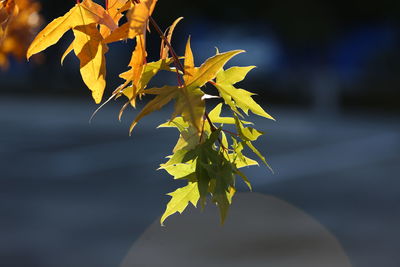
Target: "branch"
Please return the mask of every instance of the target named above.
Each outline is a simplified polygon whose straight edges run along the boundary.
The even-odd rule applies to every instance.
[[[166,45],[167,45],[172,56],[175,62],[179,67],[182,72],[184,72],[184,68],[177,55],[175,51],[165,35],[160,28],[153,18],[150,15],[149,20],[153,26],[156,30],[159,35],[164,41]]]

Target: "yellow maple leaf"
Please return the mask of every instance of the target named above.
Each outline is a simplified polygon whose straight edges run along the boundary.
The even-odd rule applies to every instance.
[[[92,92],[92,96],[96,103],[100,103],[106,84],[105,78],[106,74],[106,65],[105,54],[108,50],[106,46],[102,41],[103,39],[97,28],[95,23],[92,24],[79,26],[73,28],[75,39],[73,43],[73,48],[76,55],[80,61],[80,72],[83,80],[88,87]]]
[[[105,10],[99,5],[90,0],[85,0],[81,3],[77,4],[63,16],[55,19],[44,28],[36,37],[31,44],[27,52],[27,60],[33,55],[38,53],[53,45],[69,30],[77,26],[93,24],[91,23],[103,24],[107,26],[111,29],[115,29],[117,27]]]
[[[138,35],[142,34],[146,31],[147,25],[148,20],[151,15],[152,14],[154,9],[157,2],[157,0],[141,0],[140,3],[135,4],[133,8],[127,13],[127,17],[129,25],[128,38],[134,38]]]
[[[175,28],[179,22],[184,18],[182,17],[177,18],[168,29],[168,33],[166,36],[167,41],[171,44],[173,32],[174,32]],[[160,49],[160,59],[166,59],[168,58],[169,48],[164,39],[162,38]]]
[[[107,12],[117,26],[120,20],[123,16],[122,12],[126,11],[124,7],[130,7],[131,5],[131,1],[123,0],[108,0]],[[112,30],[114,30],[115,29],[110,29],[109,27],[102,25],[100,27],[100,32],[104,38],[110,35]]]
[[[141,111],[137,116],[132,123],[130,127],[130,134],[140,119],[156,110],[157,110],[161,109],[164,105],[168,104],[170,101],[176,97],[178,92],[179,92],[179,88],[175,86],[163,86],[165,87],[157,88],[151,88],[144,91],[148,94],[152,94],[156,95],[156,97],[147,103],[147,104]]]
[[[142,0],[138,3],[134,4],[134,6],[127,11],[126,17],[128,21],[124,24],[119,27],[110,34],[105,40],[106,43],[110,43],[126,39],[132,39],[139,35],[141,35],[145,33],[148,23],[149,18],[154,10],[157,0]]]
[[[189,37],[187,42],[185,51],[184,70],[184,79],[185,83],[189,83],[194,76],[196,71],[197,71],[197,68],[195,68],[195,65],[193,53],[191,47],[190,41],[190,37]]]
[[[104,55],[107,51],[107,47],[103,42],[103,38],[96,25],[101,24],[106,26],[111,30],[117,29],[117,25],[104,8],[90,0],[85,0],[81,3],[78,3],[63,16],[54,20],[45,27],[37,36],[33,41],[28,49],[27,54],[28,59],[33,55],[42,51],[50,46],[55,44],[68,30],[72,29],[74,33],[75,39],[72,44],[68,47],[61,60],[61,64],[68,52],[74,50],[80,61],[80,72],[83,80],[87,86],[92,91],[92,95],[96,103],[100,103],[103,95],[106,84],[105,77],[106,73],[105,64],[105,57]]]
[[[139,91],[143,89],[143,87],[141,83],[141,79],[146,63],[147,52],[146,51],[146,42],[145,35],[143,34],[136,37],[136,46],[134,51],[133,51],[129,66],[131,69],[123,74],[126,79],[125,83],[120,88],[120,90],[124,89],[129,83],[132,83],[132,87],[131,90],[123,90],[124,95],[128,98],[132,105],[135,106],[135,100],[137,95]]]

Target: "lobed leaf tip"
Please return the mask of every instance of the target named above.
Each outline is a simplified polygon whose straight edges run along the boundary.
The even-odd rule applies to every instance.
[[[267,118],[275,122],[276,122],[276,119],[269,114],[267,113],[268,116],[265,118]]]
[[[29,47],[26,55],[27,62],[28,60],[28,63],[30,59],[33,54],[30,52],[30,48]]]
[[[137,124],[137,121],[134,121],[131,125],[129,129],[129,136],[133,135],[132,134],[132,132],[134,128]]]

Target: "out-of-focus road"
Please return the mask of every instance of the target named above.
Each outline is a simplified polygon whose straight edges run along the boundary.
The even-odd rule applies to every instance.
[[[118,104],[112,103],[101,111],[92,123],[88,125],[88,120],[95,107],[80,100],[70,99],[22,99],[14,97],[1,97],[0,102],[0,266],[48,267],[63,266],[86,267],[118,266],[134,242],[150,224],[159,218],[168,199],[164,194],[179,186],[165,172],[155,170],[173,146],[178,133],[171,129],[155,129],[157,125],[168,119],[168,112],[158,112],[139,123],[132,137],[127,134],[129,122],[135,112],[128,112],[122,123],[117,122]],[[265,167],[245,169],[252,182],[254,190],[286,201],[314,218],[336,237],[354,266],[371,267],[379,266],[396,267],[400,265],[399,245],[400,235],[400,119],[376,114],[348,114],[337,117],[326,117],[303,110],[276,109],[271,111],[278,123],[255,117],[255,124],[266,133],[257,144],[275,170],[274,176]],[[217,218],[209,223],[219,223]]]

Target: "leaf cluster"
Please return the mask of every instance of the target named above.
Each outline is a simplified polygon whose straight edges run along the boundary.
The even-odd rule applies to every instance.
[[[85,0],[78,3],[63,16],[55,19],[42,30],[32,43],[27,52],[28,58],[54,44],[70,29],[73,33],[75,38],[62,57],[61,62],[72,50],[80,61],[80,70],[83,81],[92,92],[92,96],[96,103],[101,103],[106,85],[106,54],[111,43],[134,38],[136,42],[127,70],[119,75],[123,82],[100,107],[112,99],[125,96],[126,100],[119,113],[119,119],[129,106],[136,107],[136,103],[145,95],[154,96],[139,112],[129,128],[131,133],[141,119],[171,102],[174,102],[174,110],[169,121],[159,126],[178,129],[179,137],[172,154],[160,167],[176,179],[187,181],[187,185],[169,194],[171,198],[161,219],[161,224],[171,215],[177,212],[182,213],[191,202],[196,207],[199,201],[203,208],[209,198],[218,206],[222,223],[225,219],[236,190],[236,177],[241,178],[251,190],[250,181],[240,169],[247,166],[258,165],[257,161],[243,155],[246,148],[250,151],[269,167],[265,159],[253,144],[263,133],[252,127],[252,123],[244,120],[250,111],[255,114],[269,119],[273,119],[252,97],[254,93],[235,87],[254,67],[232,67],[225,70],[224,67],[229,60],[244,51],[236,50],[221,53],[218,51],[199,66],[196,67],[189,36],[183,57],[178,56],[171,45],[171,41],[174,29],[182,18],[178,18],[164,33],[151,16],[158,1],[154,0],[131,1],[127,0],[109,0],[104,8],[90,0]],[[147,62],[146,37],[151,24],[161,38],[160,59],[153,62]],[[148,88],[148,83],[161,71],[175,72],[177,76],[177,84]],[[208,113],[206,109],[206,101],[211,98],[218,98],[223,100]],[[215,88],[215,96],[204,93],[204,87],[208,83]],[[224,104],[231,112],[231,116],[226,117],[220,116]],[[235,132],[225,130],[226,125],[230,126]],[[122,17],[126,18],[126,23],[120,23]]]
[[[30,0],[1,0],[0,3],[0,68],[7,69],[9,63],[8,57],[11,55],[18,59],[22,59],[24,58],[29,45],[42,21],[42,18],[39,13],[40,5],[36,1]]]

